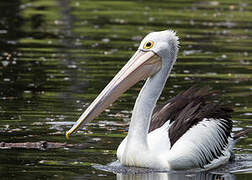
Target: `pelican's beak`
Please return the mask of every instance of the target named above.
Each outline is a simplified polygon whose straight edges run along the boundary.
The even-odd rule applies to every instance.
[[[66,138],[82,126],[92,120],[111,104],[123,93],[132,86],[141,80],[151,76],[160,70],[162,64],[160,56],[151,51],[144,51],[138,50],[132,57],[129,61],[118,73],[104,89],[80,117],[70,130],[66,132]]]

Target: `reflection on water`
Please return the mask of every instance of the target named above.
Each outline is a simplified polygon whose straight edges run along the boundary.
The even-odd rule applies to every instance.
[[[160,100],[162,102],[194,84],[209,85],[222,96],[220,100],[235,108],[233,116],[235,131],[251,127],[252,106],[250,97],[252,88],[251,78],[252,44],[252,10],[250,0],[230,1],[221,0],[215,1],[182,0],[174,1],[165,0],[161,1],[138,0],[134,1],[72,0],[11,0],[0,2],[0,142],[15,143],[47,141],[49,142],[66,143],[64,133],[117,72],[133,53],[136,49],[142,37],[151,31],[158,31],[170,28],[176,30],[180,38],[181,46],[177,63],[174,68]],[[115,175],[110,172],[98,170],[92,167],[92,163],[105,164],[114,161],[117,147],[122,139],[126,136],[128,124],[135,99],[142,84],[141,82],[130,90],[94,121],[70,139],[68,143],[75,145],[71,147],[44,150],[28,149],[5,149],[0,152],[0,176],[9,179],[16,178],[23,179],[46,178],[72,178],[95,179],[98,175],[100,179],[115,179]],[[252,139],[250,134],[247,139],[242,139],[235,145],[235,154],[251,154]],[[236,179],[250,179],[251,165],[249,160],[245,172],[237,172],[241,167],[237,164],[238,169],[230,169]],[[158,174],[142,174],[148,179],[170,176],[174,178],[182,174],[172,174],[160,173]],[[116,175],[120,178],[138,179],[142,175],[132,175],[128,177],[124,175]],[[199,175],[187,176],[190,180]],[[213,176],[205,176],[209,179]]]
[[[203,173],[162,173],[144,174],[131,174],[129,175],[117,174],[117,180],[187,180],[191,179],[198,180],[235,180],[235,175],[231,174],[216,174],[201,172]]]
[[[248,173],[252,171],[252,155],[236,155],[236,161],[229,162],[229,163],[216,169],[209,171],[205,171],[200,169],[187,171],[169,171],[152,169],[146,168],[132,167],[122,166],[118,160],[107,165],[93,165],[94,168],[98,170],[109,172],[116,174],[117,179],[121,179],[125,180],[130,179],[134,179],[141,180],[139,179],[164,180],[172,179],[184,180],[188,179],[205,180],[234,180],[236,179],[237,174]]]

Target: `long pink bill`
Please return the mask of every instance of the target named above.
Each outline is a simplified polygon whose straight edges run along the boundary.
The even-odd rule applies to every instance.
[[[73,126],[71,129],[66,132],[66,138],[81,127],[92,120],[102,112],[106,108],[111,104],[122,94],[128,89],[138,82],[154,74],[160,70],[162,64],[161,61],[161,57],[151,51],[144,51],[138,50],[129,61],[117,74],[92,103],[79,118],[77,122]]]

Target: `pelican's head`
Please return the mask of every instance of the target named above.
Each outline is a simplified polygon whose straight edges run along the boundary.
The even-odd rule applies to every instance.
[[[92,120],[111,104],[124,92],[139,81],[152,76],[157,73],[161,71],[169,72],[176,59],[178,48],[178,38],[174,32],[169,30],[164,31],[156,32],[149,33],[142,41],[138,49],[128,62],[117,74],[98,96],[80,117],[71,129],[66,133],[66,137],[67,137],[82,126]]]
[[[140,46],[139,46],[138,50],[145,51],[151,51],[160,56],[164,64],[173,64],[176,60],[176,58],[178,50],[178,43],[179,45],[178,38],[175,32],[170,30],[164,30],[166,31],[153,32],[149,33],[141,42]]]

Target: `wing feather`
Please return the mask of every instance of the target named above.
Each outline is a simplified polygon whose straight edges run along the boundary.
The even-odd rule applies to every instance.
[[[206,103],[205,98],[213,94],[208,92],[208,87],[204,87],[198,90],[196,87],[192,87],[187,90],[179,94],[175,97],[169,100],[160,106],[155,109],[150,124],[149,132],[161,127],[163,124],[169,120],[172,124],[169,130],[169,137],[171,141],[171,146],[188,130],[194,125],[195,125],[201,121],[205,118],[211,119],[224,119],[228,122],[219,122],[220,126],[223,130],[222,135],[227,144],[227,139],[230,135],[232,128],[232,122],[229,118],[231,117],[230,113],[234,111],[230,108],[212,103]]]
[[[198,167],[202,167],[214,160],[220,157],[225,155],[227,148],[231,138],[232,122],[229,118],[231,117],[230,114],[233,110],[230,108],[212,103],[207,103],[205,99],[213,94],[208,92],[208,87],[206,87],[199,89],[195,87],[191,87],[191,88],[179,94],[154,110],[150,127],[149,132],[150,132],[162,126],[166,122],[170,120],[171,124],[168,133],[171,145],[171,152],[174,146],[180,146],[182,140],[186,140],[189,145],[194,144],[193,151],[188,150],[188,152],[192,152],[197,154],[194,158],[198,160],[194,164]],[[182,150],[186,148],[185,144],[181,148]],[[187,154],[183,152],[185,155]],[[186,156],[183,158],[187,158]]]
[[[207,165],[212,164],[213,160],[217,160],[221,157],[225,157],[226,162],[228,160],[231,154],[228,147],[230,146],[231,138],[228,138],[228,143],[224,143],[223,133],[225,133],[221,127],[221,122],[228,122],[223,119],[209,119],[205,118],[205,119],[201,121],[196,125],[192,127],[173,145],[169,152],[170,156],[168,156],[168,160],[172,164],[174,169],[180,168],[181,169],[190,167],[194,168],[199,167],[203,168]],[[179,160],[179,159],[183,160],[183,166]]]

